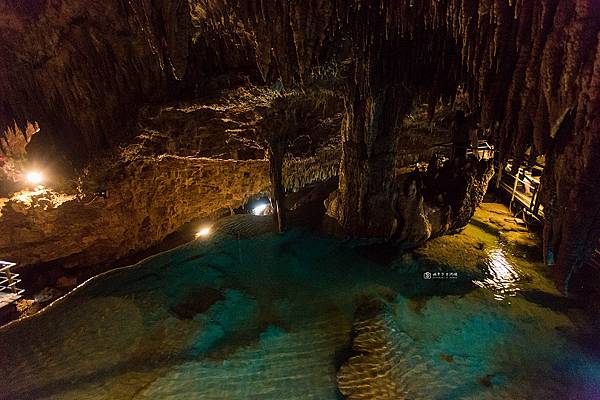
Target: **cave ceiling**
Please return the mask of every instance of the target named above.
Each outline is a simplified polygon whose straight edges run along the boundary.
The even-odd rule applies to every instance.
[[[85,0],[0,0],[0,127],[27,126],[27,121],[39,123],[40,132],[31,143],[32,152],[60,155],[80,163],[90,159],[100,149],[110,148],[131,135],[135,127],[132,112],[147,104],[203,95],[224,85],[251,83],[285,90],[317,85],[339,91],[344,99],[345,116],[341,134],[344,151],[340,172],[340,193],[346,204],[360,204],[367,197],[390,189],[386,172],[395,157],[384,149],[397,148],[397,134],[404,118],[417,100],[428,103],[432,110],[440,99],[451,101],[460,90],[468,94],[469,109],[490,132],[501,158],[522,158],[527,150],[546,156],[547,163],[543,181],[543,202],[547,211],[546,243],[557,251],[559,264],[577,264],[590,252],[600,233],[600,174],[596,173],[600,157],[600,3],[594,0],[252,0],[108,0],[101,2]],[[347,213],[345,224],[356,227],[363,216],[360,209]]]

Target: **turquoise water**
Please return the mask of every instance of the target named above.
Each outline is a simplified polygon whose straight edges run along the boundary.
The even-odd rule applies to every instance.
[[[335,373],[348,357],[354,312],[368,298],[383,298],[394,312],[391,323],[398,340],[396,369],[407,372],[406,398],[469,399],[600,399],[600,361],[574,341],[577,329],[566,315],[529,301],[516,290],[506,302],[506,284],[495,293],[492,285],[471,283],[494,279],[494,275],[475,277],[461,273],[456,280],[423,280],[424,266],[403,259],[381,262],[376,250],[356,249],[345,242],[297,229],[284,234],[241,234],[233,227],[224,227],[207,240],[199,240],[131,267],[99,277],[37,317],[24,320],[0,331],[0,399],[341,399]]]

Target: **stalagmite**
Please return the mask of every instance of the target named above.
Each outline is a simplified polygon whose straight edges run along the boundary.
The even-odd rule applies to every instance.
[[[468,92],[471,109],[479,118],[481,127],[491,131],[502,160],[522,157],[531,145],[533,155],[544,154],[548,163],[542,181],[542,203],[547,210],[545,242],[557,255],[557,274],[563,277],[590,255],[600,236],[600,216],[594,211],[600,199],[600,177],[596,169],[600,152],[600,42],[600,5],[594,0],[546,0],[534,1],[484,0],[375,0],[304,1],[296,0],[250,2],[237,0],[156,2],[135,1],[125,3],[113,0],[102,3],[75,0],[23,2],[0,1],[0,127],[23,126],[28,119],[38,121],[43,132],[31,143],[33,152],[49,149],[82,165],[97,149],[113,146],[132,134],[131,114],[145,101],[168,99],[172,92],[203,93],[219,85],[215,77],[226,75],[228,82],[280,83],[284,88],[309,87],[324,70],[339,71],[328,78],[344,97],[345,117],[337,215],[339,225],[350,235],[384,236],[391,231],[390,218],[373,212],[392,205],[394,152],[385,150],[401,145],[402,117],[419,100],[453,99],[459,89]]]

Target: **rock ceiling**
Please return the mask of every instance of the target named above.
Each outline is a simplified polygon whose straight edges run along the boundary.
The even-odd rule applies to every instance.
[[[600,174],[596,173],[600,155],[600,3],[594,0],[309,0],[177,0],[109,0],[101,2],[75,0],[0,1],[0,126],[38,122],[42,131],[32,143],[32,152],[47,153],[49,148],[79,162],[87,160],[100,148],[110,147],[132,134],[132,112],[143,104],[202,94],[221,82],[267,84],[281,88],[306,87],[318,81],[328,82],[344,95],[345,117],[341,134],[344,152],[341,165],[339,194],[344,211],[339,223],[350,232],[365,232],[370,212],[366,199],[382,196],[388,202],[393,188],[391,171],[395,156],[403,116],[418,98],[434,106],[438,99],[452,99],[460,87],[468,93],[472,110],[479,118],[483,127],[491,129],[502,158],[520,158],[531,145],[534,154],[546,154],[547,166],[542,182],[546,220],[545,244],[554,249],[564,272],[581,263],[600,237]]]

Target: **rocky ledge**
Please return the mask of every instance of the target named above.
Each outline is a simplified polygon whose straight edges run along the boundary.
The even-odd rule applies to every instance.
[[[151,246],[186,223],[198,218],[208,218],[241,206],[247,195],[267,190],[269,186],[268,162],[264,160],[219,160],[204,158],[190,158],[165,155],[143,158],[132,162],[119,171],[121,178],[105,182],[107,198],[98,195],[82,197],[57,192],[40,187],[33,191],[20,192],[4,203],[0,219],[2,226],[11,233],[0,237],[0,251],[3,256],[20,264],[31,264],[61,259],[64,265],[87,265],[118,258]]]
[[[286,155],[283,170],[283,183],[288,190],[296,191],[309,184],[327,180],[337,175],[340,153],[336,140],[341,120],[340,106],[331,92],[317,94],[322,100],[316,107],[312,93],[288,93],[283,95],[269,88],[259,88],[250,86],[225,91],[215,98],[207,98],[200,101],[148,107],[141,111],[138,118],[138,135],[115,151],[97,157],[77,174],[76,178],[55,180],[46,185],[21,191],[0,200],[0,225],[7,234],[0,236],[0,253],[3,258],[16,262],[22,267],[51,262],[63,269],[93,266],[115,260],[149,248],[192,221],[213,220],[220,216],[231,214],[251,197],[269,192],[270,186],[269,164],[267,153],[269,136],[281,126],[294,127],[299,132]],[[295,122],[289,120],[290,112],[294,114]]]

